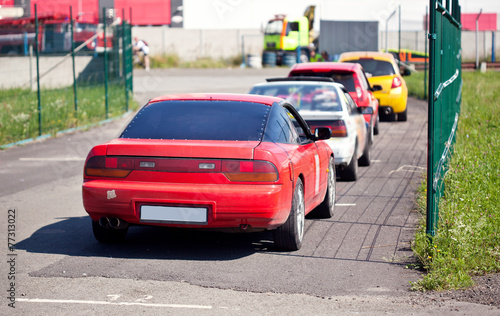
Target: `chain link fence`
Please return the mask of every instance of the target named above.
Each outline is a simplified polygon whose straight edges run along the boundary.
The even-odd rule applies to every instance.
[[[7,147],[17,143],[41,137],[47,137],[58,132],[90,125],[121,115],[136,105],[131,99],[133,88],[133,61],[131,27],[126,21],[104,19],[98,24],[78,23],[73,19],[71,7],[66,17],[38,17],[35,6],[35,18],[25,18],[21,25],[0,25],[1,34],[5,34],[9,28],[21,34],[22,44],[11,40],[9,45],[25,56],[13,56],[11,48],[3,40],[1,50],[5,54],[0,57],[0,78],[0,146]]]

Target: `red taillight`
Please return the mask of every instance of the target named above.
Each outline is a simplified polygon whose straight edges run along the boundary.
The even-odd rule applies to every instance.
[[[394,77],[392,82],[391,89],[400,87],[402,84],[402,80],[398,77]]]
[[[356,92],[358,99],[361,99],[362,97],[362,91],[360,87],[356,87]]]
[[[112,157],[100,156],[97,156],[90,158],[85,167],[85,173],[87,176],[106,177],[110,177],[123,178],[127,177],[134,168],[134,160],[130,158]]]
[[[342,120],[337,120],[332,123],[330,129],[331,127],[332,133],[332,137],[347,137],[347,129],[344,121]]]
[[[347,137],[347,129],[344,121],[342,120],[338,120],[331,122],[326,123],[328,124],[320,125],[316,125],[313,123],[309,122],[309,123],[311,130],[314,130],[319,127],[328,127],[331,129],[332,133],[331,132],[331,137]]]
[[[125,157],[95,156],[89,159],[85,167],[85,175],[89,177],[101,177],[124,178],[128,176],[133,170],[140,171],[166,172],[185,173],[218,173],[222,172],[230,181],[247,182],[273,182],[279,179],[277,168],[271,163],[266,161],[240,160],[200,159],[170,158]]]
[[[247,182],[272,182],[277,181],[279,177],[278,172],[276,168],[272,163],[265,161],[243,160],[222,160],[222,172],[230,181]]]
[[[356,74],[353,74],[353,79],[356,92],[357,97],[360,101],[362,97],[362,92],[361,85],[358,79]]]

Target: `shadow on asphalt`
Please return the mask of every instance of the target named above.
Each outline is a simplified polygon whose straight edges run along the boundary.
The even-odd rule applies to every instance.
[[[272,233],[267,231],[256,233],[228,233],[187,229],[145,226],[130,226],[125,242],[116,244],[106,244],[100,243],[93,237],[90,217],[75,217],[73,218],[66,218],[56,223],[48,225],[39,229],[26,239],[16,244],[16,248],[32,253],[61,254],[71,256],[96,257],[108,257],[130,259],[158,259],[181,260],[233,260],[248,256],[258,252],[276,251],[273,247]]]
[[[286,255],[292,253],[274,248],[273,237],[270,231],[247,233],[227,233],[215,231],[147,226],[130,226],[125,242],[114,244],[104,244],[97,241],[93,236],[90,217],[79,217],[65,218],[61,221],[48,225],[37,230],[28,238],[16,244],[16,248],[32,253],[60,254],[71,256],[96,257],[108,257],[132,259],[209,260],[233,260],[248,256],[258,252],[269,252]],[[306,219],[316,219],[313,215],[309,214]]]

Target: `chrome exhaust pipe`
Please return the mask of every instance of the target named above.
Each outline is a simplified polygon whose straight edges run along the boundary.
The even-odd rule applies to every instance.
[[[392,112],[392,108],[388,107],[384,109],[384,113],[387,115],[391,114]]]
[[[239,227],[239,231],[241,232],[245,232],[250,230],[251,228],[251,226],[247,224],[240,224]]]
[[[114,229],[123,229],[128,227],[128,223],[125,221],[115,217],[116,218],[110,218],[109,221],[109,226]]]
[[[101,217],[98,222],[99,222],[99,225],[104,228],[108,228],[110,224],[109,219],[106,217]]]

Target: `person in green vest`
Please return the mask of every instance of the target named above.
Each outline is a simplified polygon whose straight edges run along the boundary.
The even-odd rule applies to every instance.
[[[319,54],[317,54],[315,50],[311,50],[311,54],[310,61],[313,62],[319,62],[324,61],[322,56]]]

